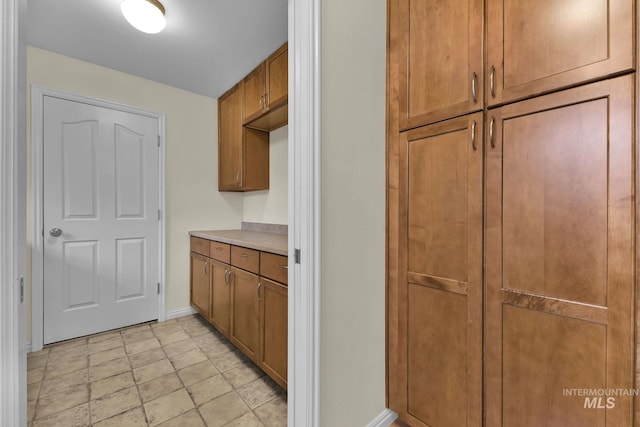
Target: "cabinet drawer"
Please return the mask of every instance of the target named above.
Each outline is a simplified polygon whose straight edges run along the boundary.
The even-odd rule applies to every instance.
[[[200,238],[191,236],[190,241],[190,250],[192,251],[208,257],[209,255],[209,241],[205,239]]]
[[[209,247],[209,256],[215,259],[228,264],[230,261],[230,247],[231,245],[215,241],[211,241]]]
[[[259,251],[237,246],[231,246],[231,264],[242,269],[258,274],[259,272]]]
[[[288,272],[288,262],[287,257],[265,252],[261,252],[260,257],[261,257],[260,264],[260,275],[284,284],[287,284]]]

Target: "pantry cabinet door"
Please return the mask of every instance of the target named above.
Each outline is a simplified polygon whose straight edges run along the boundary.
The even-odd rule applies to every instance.
[[[441,0],[435,1],[413,0],[390,1],[390,55],[403,65],[400,69],[398,86],[399,90],[400,130],[408,129],[483,109],[483,0]]]
[[[627,0],[487,0],[487,99],[489,105],[496,105],[545,93],[633,69],[634,1]]]
[[[401,237],[400,246],[405,249],[402,258],[407,266],[402,272],[399,293],[399,348],[393,349],[400,364],[391,367],[390,375],[397,375],[402,385],[399,408],[401,419],[416,426],[480,426],[482,422],[482,161],[483,156],[482,131],[482,112],[410,131],[403,134],[400,151]]]
[[[615,397],[613,406],[606,408],[606,400],[595,402],[569,390],[588,389],[598,392],[613,389],[628,390],[634,388],[634,197],[633,82],[631,75],[580,87],[488,111],[486,175],[486,254],[485,383],[486,423],[487,427],[588,426],[631,427],[633,402],[630,396]]]

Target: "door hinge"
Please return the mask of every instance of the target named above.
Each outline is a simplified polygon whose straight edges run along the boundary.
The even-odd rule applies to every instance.
[[[20,303],[23,303],[24,301],[24,276],[20,276],[19,280],[20,292]]]
[[[158,218],[158,221],[162,220],[161,219],[161,211],[159,208],[157,214]]]
[[[42,237],[44,237],[44,227],[43,229],[42,227],[41,232]]]
[[[160,147],[161,145],[161,138],[159,134],[157,137],[157,146]]]
[[[160,294],[160,284],[158,281],[157,286],[157,294]]]
[[[294,261],[296,264],[300,264],[300,249],[296,249],[298,248],[294,249]]]

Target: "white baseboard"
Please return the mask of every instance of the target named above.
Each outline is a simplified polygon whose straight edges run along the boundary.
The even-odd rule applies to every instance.
[[[192,307],[189,307],[185,308],[171,311],[165,313],[165,320],[169,320],[195,314],[198,313]]]
[[[397,414],[389,409],[386,409],[381,413],[373,420],[366,427],[388,427],[398,418]]]

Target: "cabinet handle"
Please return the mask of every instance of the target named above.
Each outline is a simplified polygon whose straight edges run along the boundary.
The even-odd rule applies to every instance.
[[[240,171],[237,171],[236,176],[236,181],[239,185],[240,181]]]
[[[473,72],[472,79],[472,97],[474,102],[477,102],[477,92],[476,88],[477,80],[477,73],[475,72]]]
[[[239,255],[243,258],[247,258],[248,256],[249,255],[243,253]]]
[[[260,280],[258,283],[257,289],[257,293],[258,301],[262,301],[261,294],[261,289],[262,285]]]
[[[229,270],[228,279],[228,284],[231,285],[233,280],[233,271]]]
[[[205,274],[208,275],[209,275],[208,267],[209,263],[209,262],[208,260],[205,264],[204,268],[205,270]]]
[[[279,267],[284,268],[282,269],[287,269],[288,271],[288,266],[286,265],[279,264]]]
[[[264,108],[264,100],[263,98],[265,97],[261,96],[260,99],[260,109],[263,110]]]
[[[265,103],[264,108],[267,109],[268,109],[269,100],[268,99],[268,94],[266,94],[264,95]]]
[[[490,143],[492,148],[495,148],[494,135],[494,119],[492,116],[490,123],[489,135]]]
[[[495,71],[495,66],[493,65],[491,65],[490,72],[490,90],[492,97],[495,97],[494,77]]]
[[[225,276],[223,277],[225,277],[224,281],[225,279],[225,284],[229,284],[228,276],[229,274],[229,270],[227,269],[225,269]]]
[[[473,151],[476,151],[477,147],[476,146],[476,122],[477,121],[473,120],[471,130],[472,133],[471,138]]]

